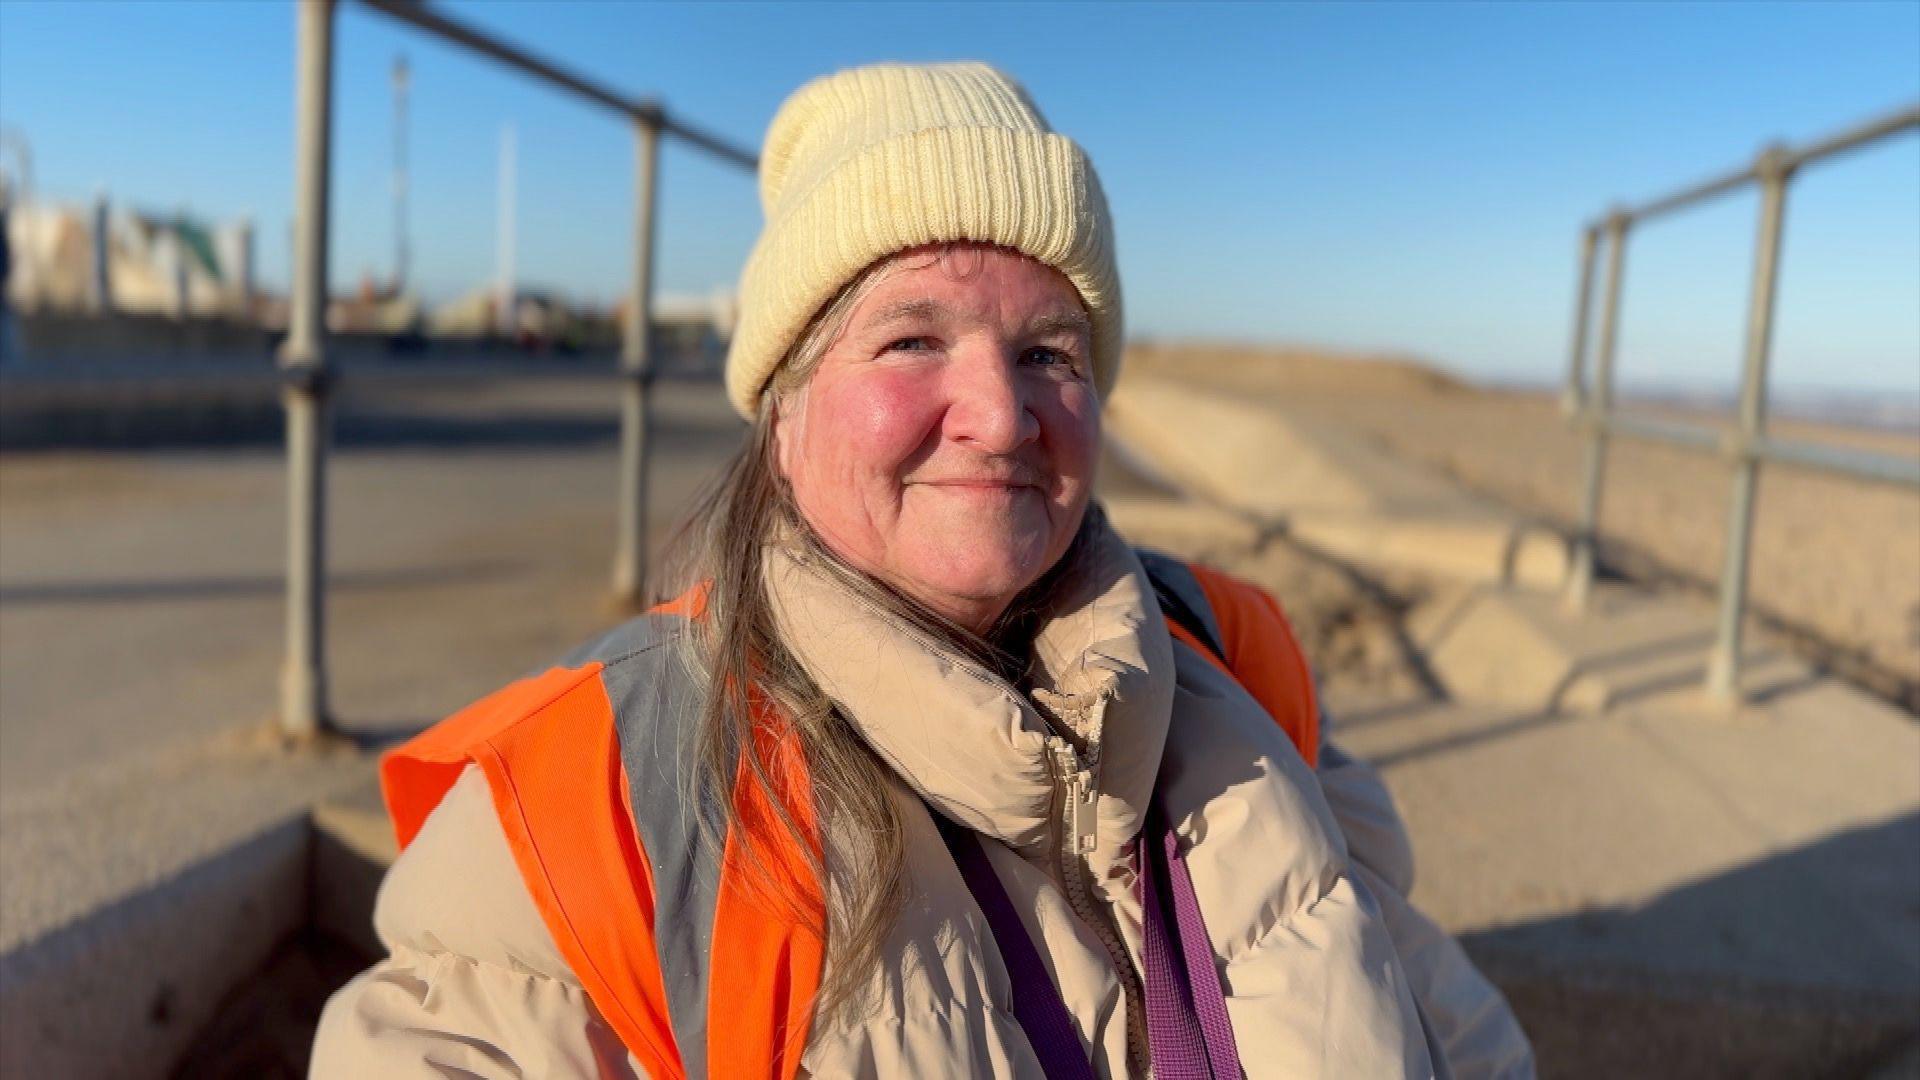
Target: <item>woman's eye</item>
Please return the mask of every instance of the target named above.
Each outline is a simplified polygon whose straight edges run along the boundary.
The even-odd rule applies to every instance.
[[[1057,366],[1069,368],[1074,367],[1074,357],[1065,351],[1049,347],[1033,347],[1024,352],[1024,358],[1029,362],[1044,366]]]
[[[896,340],[888,345],[885,351],[919,351],[930,346],[930,339],[923,337],[909,337]]]

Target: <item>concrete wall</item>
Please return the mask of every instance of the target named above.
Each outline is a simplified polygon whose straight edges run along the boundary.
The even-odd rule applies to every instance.
[[[130,1078],[166,1076],[218,1010],[230,989],[261,967],[281,942],[306,924],[312,827],[303,811],[155,886],[91,913],[60,930],[0,957],[0,1075],[9,1077]]]

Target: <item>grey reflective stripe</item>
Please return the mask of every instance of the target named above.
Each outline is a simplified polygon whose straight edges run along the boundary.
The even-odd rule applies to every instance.
[[[1135,551],[1153,584],[1158,588],[1168,590],[1202,621],[1207,631],[1206,638],[1224,647],[1225,641],[1215,614],[1200,583],[1186,562],[1172,556],[1143,547],[1136,547]]]
[[[634,620],[570,655],[570,663],[602,662],[601,678],[612,709],[637,830],[653,874],[655,939],[671,1024],[684,1070],[689,1077],[705,1077],[710,948],[718,888],[720,851],[700,840],[700,826],[684,794],[695,787],[694,731],[704,690],[682,656],[684,618],[651,614]],[[708,799],[698,809],[712,829],[724,827],[718,806]]]

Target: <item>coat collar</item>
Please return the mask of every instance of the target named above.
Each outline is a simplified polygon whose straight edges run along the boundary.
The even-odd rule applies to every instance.
[[[1036,636],[1032,698],[963,656],[898,626],[838,586],[790,546],[772,545],[765,556],[766,579],[776,623],[793,655],[903,781],[943,815],[1032,855],[1056,835],[1056,750],[1071,741],[1097,784],[1096,834],[1089,862],[1099,876],[1112,868],[1144,821],[1165,740],[1174,689],[1171,641],[1139,558],[1101,516]]]

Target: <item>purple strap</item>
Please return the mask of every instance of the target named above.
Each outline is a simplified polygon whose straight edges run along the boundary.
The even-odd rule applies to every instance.
[[[1013,1011],[1048,1080],[1094,1080],[1095,1074],[1067,1008],[973,830],[952,822],[936,811],[932,814],[973,898],[985,917],[1009,975]]]
[[[1144,912],[1144,953],[1147,1021],[1152,1068],[1156,1080],[1241,1080],[1242,1070],[1211,947],[1189,871],[1175,831],[1164,823],[1156,804],[1140,839],[1138,881]],[[1169,935],[1165,910],[1171,906],[1177,939]]]
[[[1147,1025],[1152,1069],[1156,1080],[1239,1080],[1243,1076],[1220,982],[1189,870],[1172,829],[1164,823],[1156,803],[1139,842],[1137,880],[1144,911],[1144,952]],[[1049,1079],[1094,1077],[1083,1045],[1055,985],[972,829],[951,822],[936,811],[932,814],[968,888],[987,921],[1010,978],[1014,1014]],[[1169,933],[1166,908],[1173,912],[1174,935]]]

